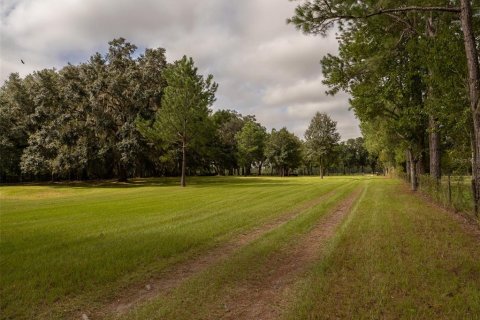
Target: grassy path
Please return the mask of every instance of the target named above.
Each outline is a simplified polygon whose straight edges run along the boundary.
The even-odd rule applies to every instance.
[[[228,307],[228,312],[221,318],[230,319],[278,319],[286,305],[291,302],[292,286],[314,261],[319,259],[321,251],[325,246],[343,220],[350,212],[361,191],[359,190],[353,192],[339,203],[327,214],[318,221],[309,232],[296,241],[293,246],[288,246],[283,250],[272,256],[271,260],[275,261],[274,267],[261,276],[261,281],[256,281],[252,283],[244,283],[223,299]]]
[[[370,319],[480,319],[480,237],[467,229],[451,214],[431,205],[416,195],[411,194],[402,182],[394,180],[377,181],[370,182],[366,195],[340,231],[325,258],[318,263],[298,286],[296,300],[290,307],[286,319],[336,319],[343,318]]]

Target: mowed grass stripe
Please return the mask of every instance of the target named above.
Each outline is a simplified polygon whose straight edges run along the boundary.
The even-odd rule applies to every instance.
[[[202,186],[202,179],[195,179],[196,185],[183,189],[173,186],[161,186],[151,185],[121,188],[79,188],[78,198],[69,190],[64,200],[56,194],[54,198],[21,200],[16,188],[29,190],[30,186],[14,186],[2,187],[1,227],[1,298],[2,316],[19,318],[60,317],[70,312],[73,307],[85,307],[108,298],[119,288],[143,279],[154,270],[160,270],[193,254],[207,249],[232,236],[267,221],[305,201],[312,199],[352,180],[336,178],[321,181],[316,178],[289,178],[283,179],[267,178],[249,179],[220,178],[221,183],[212,183],[212,177]]]
[[[234,237],[231,239],[223,238],[219,245],[214,249],[201,256],[197,255],[197,258],[191,259],[184,264],[176,265],[171,266],[174,270],[173,275],[167,275],[164,280],[160,274],[159,279],[150,281],[154,288],[150,292],[145,292],[143,285],[136,285],[135,290],[141,294],[137,297],[132,297],[127,294],[125,297],[104,308],[100,307],[95,313],[94,317],[103,314],[119,309],[122,313],[126,312],[133,307],[139,302],[146,299],[148,300],[159,292],[166,293],[196,273],[220,261],[245,244],[256,239],[273,228],[284,223],[290,218],[315,205],[324,200],[339,188],[342,188],[354,182],[354,180],[341,185],[337,185],[332,189],[316,198],[312,200],[302,202],[294,207],[276,216],[274,220],[270,219],[266,223],[259,225],[252,229],[242,231],[240,237]],[[201,266],[194,266],[197,262]]]
[[[477,236],[470,234],[449,214],[430,205],[418,196],[407,191],[407,187],[397,180],[376,180],[371,183],[366,194],[333,243],[326,258],[314,267],[311,274],[298,289],[297,297],[285,319],[334,319],[345,318],[368,319],[480,319],[480,240]]]
[[[286,223],[306,211],[325,201],[341,188],[348,186],[352,181],[334,189],[312,200],[304,202],[294,208],[279,215],[274,219],[267,222],[221,243],[211,250],[186,261],[183,263],[175,264],[161,272],[156,274],[154,278],[147,280],[151,289],[147,290],[143,287],[137,284],[123,292],[119,292],[119,296],[115,298],[113,302],[98,310],[93,311],[93,317],[96,318],[109,313],[120,314],[125,313],[134,308],[138,305],[155,298],[161,294],[163,295],[167,294],[182,283],[204,270],[225,259],[234,252],[240,248],[257,239]]]
[[[358,186],[362,182],[357,181],[338,189],[332,195],[316,206],[305,211],[293,219],[264,235],[260,238],[245,246],[225,261],[206,270],[183,284],[172,293],[167,296],[159,296],[156,300],[136,309],[122,317],[126,319],[217,319],[223,316],[228,309],[225,305],[227,298],[235,293],[238,287],[245,283],[260,281],[271,270],[275,268],[275,260],[271,260],[283,254],[288,255],[289,251],[302,236],[311,231],[318,221],[340,202],[348,197]]]

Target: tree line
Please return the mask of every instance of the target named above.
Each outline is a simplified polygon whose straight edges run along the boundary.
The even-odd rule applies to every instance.
[[[95,53],[87,62],[76,65],[69,64],[59,70],[47,69],[36,71],[22,78],[16,73],[11,74],[0,89],[0,182],[60,180],[111,179],[125,181],[130,177],[163,176],[180,176],[183,186],[187,175],[239,175],[262,174],[262,169],[269,168],[269,173],[284,176],[294,174],[319,174],[323,176],[326,171],[344,173],[363,172],[366,167],[375,172],[375,158],[371,158],[365,148],[362,138],[354,139],[339,143],[340,137],[336,129],[336,124],[328,115],[318,113],[312,120],[303,141],[285,128],[268,132],[252,115],[244,116],[233,110],[224,109],[213,112],[211,108],[218,86],[211,75],[204,76],[199,73],[192,59],[185,57],[172,63],[166,61],[164,48],[148,49],[138,56],[136,46],[121,38],[110,41],[107,54]]]
[[[325,56],[321,62],[329,94],[335,94],[342,90],[351,94],[351,107],[360,121],[362,133],[369,153],[377,156],[383,166],[407,173],[413,190],[417,190],[419,175],[427,174],[439,184],[442,174],[472,175],[472,189],[476,213],[480,198],[480,139],[479,102],[480,84],[478,61],[480,21],[472,12],[477,9],[478,1],[463,0],[455,1],[432,0],[427,2],[416,0],[407,1],[400,4],[396,1],[380,1],[309,0],[297,6],[294,16],[287,21],[306,33],[325,35],[335,24],[338,28],[339,54]]]

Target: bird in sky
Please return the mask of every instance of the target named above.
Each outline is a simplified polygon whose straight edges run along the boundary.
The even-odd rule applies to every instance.
[[[25,64],[23,60],[21,58],[21,63],[24,64]]]

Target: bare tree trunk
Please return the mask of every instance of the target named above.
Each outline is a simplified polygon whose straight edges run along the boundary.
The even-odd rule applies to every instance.
[[[478,217],[478,206],[480,198],[480,116],[479,111],[480,89],[480,73],[477,48],[473,29],[471,4],[470,0],[460,0],[460,5],[461,9],[460,16],[461,24],[464,37],[464,41],[469,78],[469,95],[471,108],[473,117],[474,129],[474,162],[472,172],[475,209],[475,213]]]
[[[406,172],[407,178],[410,182],[411,180],[411,161],[409,151],[407,151],[409,150],[405,151],[406,157]]]
[[[321,163],[319,168],[320,172],[320,176],[322,180],[324,176],[323,168],[323,166]]]
[[[440,145],[440,135],[438,131],[438,125],[434,117],[430,115],[429,118],[429,153],[430,163],[429,167],[430,171],[430,176],[438,182],[441,178]]]
[[[440,135],[437,121],[433,115],[429,115],[428,131],[429,133],[429,168],[430,176],[438,182],[440,181],[441,177],[440,147]],[[436,34],[435,26],[433,22],[432,13],[430,13],[430,17],[427,21],[427,36],[431,38],[435,38]],[[428,89],[428,95],[432,97],[433,91],[431,86]],[[430,69],[429,74],[431,75]]]
[[[182,187],[185,187],[186,185],[186,143],[185,138],[183,138],[182,145],[182,158],[181,177],[181,181],[180,183]]]
[[[261,176],[262,172],[263,161],[262,163],[262,160],[259,164],[258,169],[258,176]]]
[[[418,159],[415,157],[414,156],[412,151],[410,150],[408,150],[409,159],[410,165],[410,177],[411,189],[412,191],[416,191],[418,186],[417,171],[417,167]]]

